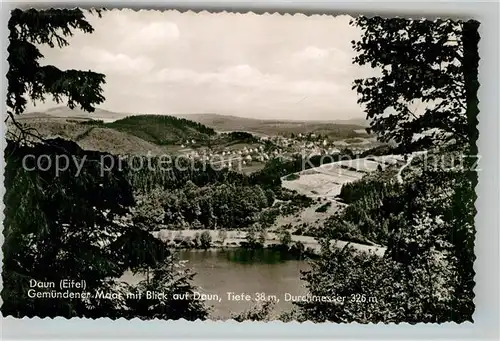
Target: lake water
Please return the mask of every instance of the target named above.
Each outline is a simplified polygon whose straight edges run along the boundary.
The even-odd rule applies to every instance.
[[[241,248],[229,248],[225,249],[214,249],[205,251],[197,250],[177,250],[179,259],[186,262],[185,266],[196,273],[192,284],[198,287],[199,292],[205,294],[216,294],[221,298],[220,302],[212,300],[204,303],[211,307],[211,318],[230,318],[232,314],[236,314],[250,309],[258,304],[253,300],[257,294],[263,293],[266,297],[274,295],[280,300],[275,303],[273,313],[278,314],[291,310],[294,304],[285,301],[285,293],[292,295],[300,295],[306,293],[304,282],[300,280],[301,271],[310,269],[309,263],[304,260],[298,260],[276,250],[266,249],[253,250]],[[252,296],[252,302],[241,301],[228,299],[228,292],[239,294],[244,293]],[[128,271],[121,280],[134,284],[145,277],[138,275],[134,276]]]
[[[277,313],[290,310],[293,306],[291,302],[285,302],[285,293],[296,295],[305,294],[304,282],[300,280],[300,271],[309,270],[310,266],[307,261],[292,259],[287,255],[275,250],[266,249],[252,250],[240,248],[230,248],[205,251],[179,251],[179,259],[188,261],[186,265],[196,273],[193,284],[200,287],[200,292],[211,294],[218,294],[221,298],[221,302],[211,302],[214,317],[230,318],[232,313],[238,313],[249,309],[258,303],[251,302],[228,300],[227,293],[232,292],[239,294],[245,293],[255,297],[256,293],[263,293],[267,296],[274,295],[280,299],[273,309]]]

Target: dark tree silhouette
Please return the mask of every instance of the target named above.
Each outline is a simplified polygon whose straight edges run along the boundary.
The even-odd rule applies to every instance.
[[[173,292],[193,292],[188,281],[191,277],[174,272],[165,275],[173,261],[164,243],[152,236],[143,224],[135,224],[130,217],[130,208],[135,204],[129,177],[117,168],[102,174],[102,159],[117,157],[103,153],[84,151],[75,143],[61,139],[28,141],[28,137],[39,137],[15,121],[15,116],[24,112],[28,100],[44,100],[47,95],[52,95],[56,102],[66,101],[70,109],[78,105],[84,110],[92,113],[96,105],[104,101],[101,86],[104,82],[104,75],[90,71],[60,70],[51,65],[40,66],[39,61],[42,57],[37,45],[64,47],[69,44],[66,39],[77,29],[90,34],[93,30],[80,9],[19,10],[15,9],[8,24],[9,34],[8,109],[8,116],[21,132],[20,140],[8,140],[5,156],[5,218],[4,222],[2,314],[17,317],[31,316],[46,317],[63,316],[69,318],[74,316],[119,318],[134,316],[134,309],[139,309],[137,316],[142,318],[187,319],[205,318],[207,314],[202,304],[191,299],[172,301],[167,309],[142,309],[153,303],[140,301],[133,303],[126,296],[127,292],[134,292],[139,289],[118,281],[126,270],[138,271],[151,268],[155,274],[161,271],[163,280],[147,283],[150,290]],[[71,290],[74,297],[60,297],[59,282],[64,279],[85,282],[85,291],[91,296],[81,297],[81,290]],[[64,158],[70,160],[65,171],[56,174],[55,162]],[[46,288],[33,287],[33,282],[54,283],[54,287]],[[76,163],[83,166],[78,173]],[[35,297],[37,293],[49,297]],[[90,11],[99,15],[101,11]],[[129,167],[125,162],[122,169]],[[31,287],[32,295],[27,294]],[[50,296],[53,291],[56,297]]]
[[[318,297],[345,296],[347,301],[343,305],[336,302],[297,302],[300,319],[317,321],[353,322],[456,322],[471,321],[474,310],[474,229],[476,172],[467,161],[465,167],[448,167],[449,164],[456,166],[465,151],[474,151],[477,135],[477,108],[478,22],[409,20],[400,18],[388,19],[359,17],[352,22],[363,30],[361,40],[352,44],[359,53],[354,62],[362,65],[367,64],[382,69],[382,76],[356,80],[354,88],[362,95],[359,102],[366,105],[367,118],[371,120],[371,128],[382,141],[394,140],[399,143],[399,150],[405,152],[415,149],[429,148],[427,158],[416,158],[403,174],[401,184],[387,183],[381,178],[367,178],[343,187],[341,197],[350,205],[330,221],[330,236],[321,239],[322,247],[321,257],[313,263],[313,270],[304,274],[310,294]],[[387,249],[384,257],[358,253],[346,247],[342,250],[330,249],[330,239],[342,236],[375,237],[381,242],[386,241]],[[422,114],[413,113],[411,108],[415,101],[421,101],[425,107]],[[414,141],[414,135],[436,129],[434,134]],[[434,162],[433,158],[446,161]]]
[[[34,9],[24,10],[16,9],[11,12],[11,16],[8,23],[9,37],[8,56],[9,68],[7,74],[8,84],[7,103],[9,115],[20,114],[25,110],[28,100],[45,100],[47,95],[51,95],[58,104],[66,98],[69,107],[73,108],[77,105],[89,112],[93,112],[96,105],[104,101],[102,86],[105,82],[105,75],[91,71],[69,70],[61,70],[51,64],[42,66],[38,63],[43,57],[37,45],[45,45],[62,48],[69,45],[66,37],[72,36],[74,30],[79,30],[85,33],[92,33],[94,29],[85,18],[85,14],[79,9],[51,9],[40,11]],[[101,16],[101,10],[91,10],[91,12]]]
[[[479,37],[477,31],[479,25],[477,21],[430,20],[409,20],[402,18],[360,17],[350,22],[364,30],[360,40],[352,42],[354,50],[360,53],[353,59],[356,64],[367,65],[381,70],[381,76],[355,80],[354,87],[360,95],[358,102],[366,106],[367,117],[370,121],[371,131],[375,132],[382,141],[395,141],[406,149],[426,148],[454,138],[457,145],[466,144],[477,135],[476,123],[477,102],[477,69],[478,55],[477,44]],[[428,133],[414,141],[415,134]]]

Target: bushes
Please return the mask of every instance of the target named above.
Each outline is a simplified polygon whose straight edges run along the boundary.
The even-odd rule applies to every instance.
[[[284,178],[287,181],[291,181],[296,180],[300,178],[300,175],[298,174],[293,173],[289,175]]]
[[[207,249],[211,247],[212,239],[212,238],[209,232],[207,231],[203,231],[200,237],[200,247],[204,249]]]
[[[348,213],[350,221],[342,221],[343,215],[333,220],[331,232],[354,237],[370,231],[361,232],[367,221],[372,220],[375,227],[385,229],[387,234],[387,251],[385,257],[355,252],[347,247],[342,250],[330,249],[327,245],[331,237],[324,238],[321,257],[313,264],[313,270],[304,276],[311,294],[317,296],[329,296],[333,294],[345,296],[368,294],[376,299],[364,305],[349,301],[340,308],[334,303],[298,303],[299,309],[305,319],[315,322],[331,321],[336,322],[420,322],[439,323],[453,321],[459,323],[471,319],[474,308],[473,298],[474,276],[473,266],[474,256],[474,207],[475,193],[468,172],[424,170],[406,182],[398,193],[385,197],[374,211],[361,210],[359,206]]]
[[[281,245],[286,246],[288,247],[291,243],[292,241],[292,237],[290,232],[289,231],[290,225],[285,225],[287,226],[282,227],[279,232],[279,240],[281,244]]]
[[[227,231],[223,230],[219,230],[218,234],[218,238],[221,244],[223,245],[228,236]]]
[[[316,209],[315,212],[322,213],[327,211],[330,206],[331,208],[332,203],[331,202],[327,202]]]

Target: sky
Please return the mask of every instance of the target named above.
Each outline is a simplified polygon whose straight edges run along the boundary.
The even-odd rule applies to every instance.
[[[92,70],[106,74],[106,83],[103,87],[106,100],[99,108],[119,112],[149,114],[172,114],[213,113],[263,119],[336,120],[365,117],[362,109],[357,103],[357,94],[351,87],[354,79],[374,75],[374,70],[351,64],[355,55],[350,42],[361,37],[360,29],[349,25],[350,16],[301,15],[218,13],[200,12],[111,10],[103,13],[102,18],[87,14],[88,20],[95,30],[91,35],[78,32],[68,38],[69,46],[62,48],[39,47],[44,57],[40,64],[51,64],[63,69]],[[29,104],[28,111],[40,111],[57,105],[49,100],[45,103]]]

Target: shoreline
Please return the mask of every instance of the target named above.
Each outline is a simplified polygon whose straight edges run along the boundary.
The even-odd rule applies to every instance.
[[[208,232],[213,240],[210,249],[235,248],[244,247],[241,243],[246,241],[247,231],[217,230],[208,230],[204,229],[196,230],[189,229],[181,230],[170,230],[164,229],[150,232],[156,237],[164,241],[173,241],[181,233],[182,238],[189,238],[193,239],[196,234],[200,234],[204,232]],[[367,245],[358,243],[339,240],[331,240],[331,246],[342,248],[348,244],[354,249],[358,251],[372,253],[382,256],[385,252],[386,248],[378,245]],[[291,235],[291,242],[289,247],[300,241],[304,246],[305,250],[309,250],[316,254],[319,253],[321,247],[315,237],[298,235]],[[274,245],[280,244],[279,235],[274,232],[268,232],[263,248],[270,248]],[[219,235],[220,231],[226,231],[227,237],[222,244]],[[205,250],[201,248],[177,248],[188,250]]]

